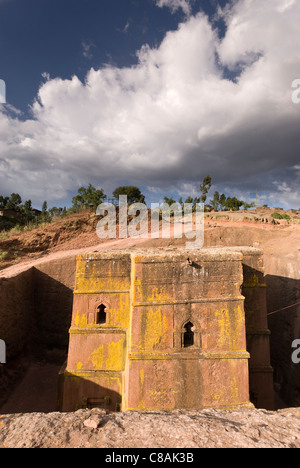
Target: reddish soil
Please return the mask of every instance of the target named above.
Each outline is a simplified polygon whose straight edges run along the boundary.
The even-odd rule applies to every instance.
[[[96,251],[106,249],[116,249],[131,248],[136,246],[153,248],[157,247],[161,248],[176,245],[185,245],[186,238],[178,239],[111,239],[103,240],[99,239],[96,232],[97,218],[93,212],[87,211],[58,220],[29,232],[10,237],[0,242],[0,252],[7,252],[7,257],[0,262],[0,277],[13,276],[34,265],[90,251]],[[254,212],[213,213],[206,214],[205,221],[205,247],[221,245],[247,245],[261,247],[267,256],[278,255],[280,254],[284,256],[288,253],[293,257],[299,252],[300,240],[300,227],[298,216],[294,217],[293,221],[275,221],[276,224],[272,224],[272,218],[263,213],[258,214]]]

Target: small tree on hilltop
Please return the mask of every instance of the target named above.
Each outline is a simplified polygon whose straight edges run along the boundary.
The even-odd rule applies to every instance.
[[[145,197],[141,192],[139,188],[134,186],[121,186],[117,188],[113,191],[113,195],[117,200],[121,195],[127,196],[127,203],[130,205],[134,203],[145,203]]]
[[[76,211],[87,208],[95,208],[107,198],[104,193],[103,189],[97,189],[90,184],[87,188],[83,187],[78,189],[78,194],[72,198],[73,207],[72,208]]]
[[[244,202],[240,200],[239,200],[235,197],[228,197],[226,201],[226,205],[225,205],[227,209],[234,211],[239,211],[240,207],[243,206]]]

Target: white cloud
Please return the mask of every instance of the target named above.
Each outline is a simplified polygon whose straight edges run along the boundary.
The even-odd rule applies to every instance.
[[[49,73],[48,72],[44,72],[40,75],[47,81],[49,81],[51,78]]]
[[[298,165],[300,148],[299,131],[300,107],[291,102],[293,80],[300,77],[300,37],[298,33],[300,18],[300,3],[283,0],[240,0],[220,13],[226,21],[227,29],[225,36],[221,41],[207,18],[202,14],[191,16],[175,31],[167,33],[159,47],[151,48],[146,44],[138,53],[138,65],[127,68],[105,67],[98,70],[91,69],[83,84],[75,75],[71,80],[49,79],[40,87],[38,98],[33,106],[33,119],[24,122],[0,111],[0,181],[1,191],[13,192],[17,187],[26,198],[58,200],[66,196],[68,191],[90,182],[113,189],[119,182],[156,187],[171,188],[186,193],[202,180],[205,175],[210,174],[215,184],[246,194],[254,190],[269,193],[271,199],[276,192],[290,204],[300,194],[298,173],[289,169]],[[231,81],[224,72],[225,68],[233,73],[241,72]],[[284,190],[286,182],[294,195]]]
[[[281,13],[283,13],[294,5],[296,0],[284,0],[284,1],[280,3],[278,7],[278,11]]]
[[[6,103],[6,85],[4,81],[0,79],[0,104]]]
[[[95,44],[92,42],[83,41],[81,45],[82,45],[82,53],[84,57],[88,59],[92,59],[93,57],[92,49],[95,48]]]
[[[171,9],[172,13],[174,13],[178,10],[181,9],[185,15],[189,16],[191,13],[191,6],[194,0],[156,0],[157,7],[158,6],[162,8],[163,7],[167,7]]]
[[[125,33],[127,33],[130,27],[131,22],[130,21],[129,19],[124,27],[122,32]]]

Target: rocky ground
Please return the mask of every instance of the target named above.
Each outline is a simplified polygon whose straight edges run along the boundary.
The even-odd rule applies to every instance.
[[[291,408],[272,412],[264,410],[247,409],[228,411],[210,409],[199,411],[152,412],[146,413],[129,412],[125,413],[109,413],[104,410],[97,409],[91,410],[80,410],[74,413],[53,413],[45,414],[41,413],[6,415],[0,416],[0,448],[120,448],[182,448],[300,448],[300,408]]]

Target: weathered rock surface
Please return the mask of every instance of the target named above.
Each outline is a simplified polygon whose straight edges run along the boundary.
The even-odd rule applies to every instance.
[[[0,416],[0,448],[183,448],[300,448],[300,408],[291,408],[274,412],[247,409],[231,411],[225,411],[210,409],[199,411],[152,412],[146,413],[131,412],[123,413],[109,413],[103,410],[80,410],[74,413],[53,413],[45,414],[39,413],[8,415]]]

